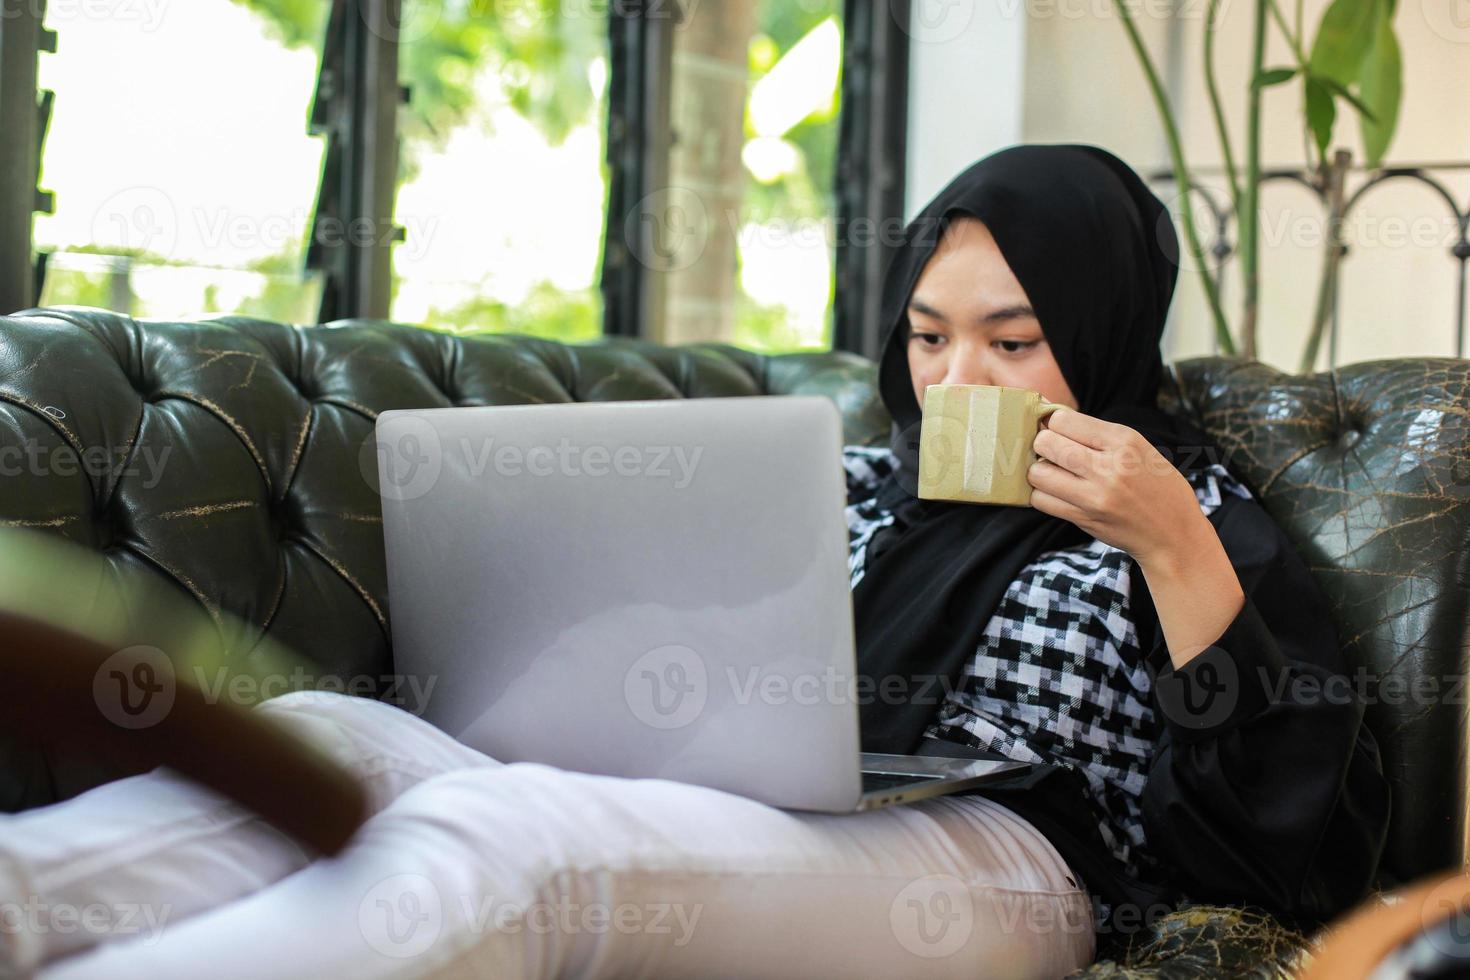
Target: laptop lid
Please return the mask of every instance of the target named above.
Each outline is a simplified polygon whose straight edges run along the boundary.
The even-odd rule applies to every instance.
[[[433,686],[424,717],[451,735],[501,761],[534,761],[574,770],[631,777],[660,777],[716,787],[786,808],[849,809],[861,795],[840,415],[828,399],[816,396],[757,396],[383,412],[377,431],[393,644],[398,670]]]

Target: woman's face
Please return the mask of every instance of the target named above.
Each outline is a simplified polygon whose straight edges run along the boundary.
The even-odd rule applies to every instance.
[[[1050,349],[1030,302],[986,226],[976,218],[956,217],[922,271],[907,310],[911,329],[907,344],[907,355],[917,403],[924,405],[924,389],[931,384],[976,384],[1020,387],[1039,391],[1046,399],[1075,409],[1079,406]]]

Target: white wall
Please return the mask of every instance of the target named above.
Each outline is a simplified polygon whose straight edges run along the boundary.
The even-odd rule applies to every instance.
[[[910,90],[905,219],[910,219],[961,170],[988,153],[1022,140],[1022,100],[1024,88],[1026,18],[1016,13],[1021,0],[912,0]]]

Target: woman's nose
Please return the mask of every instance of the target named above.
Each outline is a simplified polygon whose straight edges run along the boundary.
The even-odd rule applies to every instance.
[[[956,357],[948,366],[943,383],[952,384],[988,385],[992,383],[989,377],[989,372],[979,358],[969,357]]]

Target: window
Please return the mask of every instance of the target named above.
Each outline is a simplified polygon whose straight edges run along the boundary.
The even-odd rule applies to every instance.
[[[306,119],[316,83],[319,41],[328,4],[285,4],[275,0],[192,0],[167,4],[53,4],[45,25],[58,34],[58,51],[41,57],[38,86],[56,91],[54,112],[42,157],[40,185],[55,193],[55,213],[36,215],[34,241],[47,260],[41,303],[97,306],[139,315],[166,317],[237,311],[285,321],[315,322],[319,285],[300,271],[321,168],[322,142],[306,135]],[[295,21],[280,11],[301,12]]]
[[[837,152],[843,46],[839,0],[725,0],[685,4],[685,17],[673,32],[669,187],[682,201],[680,213],[693,233],[661,271],[663,320],[653,333],[667,343],[716,338],[759,350],[827,347],[831,341],[834,274],[834,166]]]
[[[405,15],[400,51],[400,78],[410,91],[410,103],[400,111],[400,177],[395,214],[406,236],[394,249],[392,315],[395,320],[456,330],[524,332],[564,340],[588,339],[602,333],[602,309],[598,286],[607,184],[605,156],[608,27],[605,3],[501,2],[421,5],[417,14]]]
[[[235,311],[294,322],[315,322],[324,295],[318,273],[302,270],[324,162],[324,140],[307,134],[331,3],[296,0],[196,0],[188,4],[132,4],[136,16],[88,16],[89,4],[60,7],[47,24],[59,33],[60,53],[41,58],[40,87],[56,90],[55,112],[43,155],[41,185],[56,193],[56,214],[37,216],[34,242],[48,261],[42,304],[89,304],[152,317]],[[518,331],[572,341],[600,335],[608,188],[609,15],[617,3],[504,0],[453,3],[404,0],[396,53],[407,102],[398,109],[399,151],[394,217],[404,236],[392,249],[390,315],[394,320],[463,331]],[[658,148],[661,185],[692,198],[697,247],[678,249],[647,279],[658,298],[634,329],[667,343],[712,338],[763,350],[827,347],[832,342],[837,158],[844,47],[841,0],[681,0],[656,4],[677,22],[662,50],[666,59],[668,143]]]

